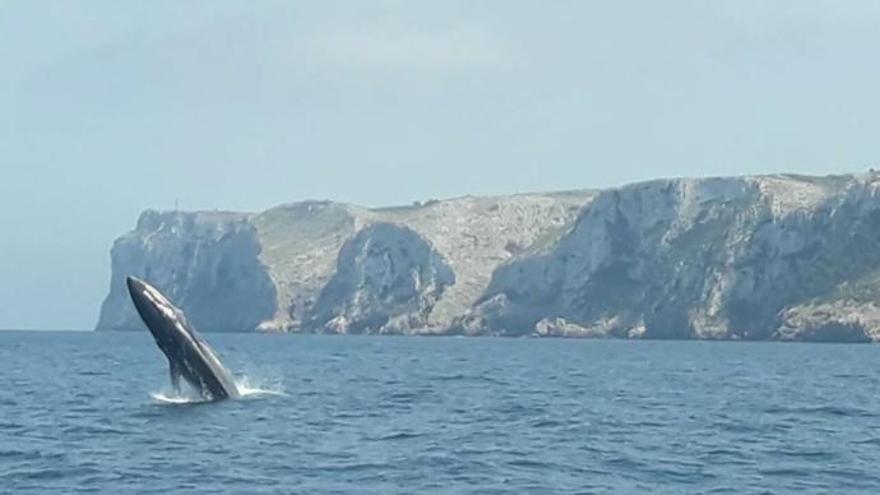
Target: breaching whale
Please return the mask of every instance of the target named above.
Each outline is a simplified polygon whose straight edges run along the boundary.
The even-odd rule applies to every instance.
[[[158,346],[168,359],[171,382],[177,392],[180,388],[180,378],[182,377],[207,400],[219,400],[229,398],[235,398],[240,395],[230,372],[223,366],[215,353],[189,322],[183,312],[172,304],[167,298],[156,289],[144,281],[128,276],[127,284],[131,298],[140,316],[152,334]]]

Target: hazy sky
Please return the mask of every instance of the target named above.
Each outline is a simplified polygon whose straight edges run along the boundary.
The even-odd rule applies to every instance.
[[[655,177],[745,174],[784,171],[820,174],[862,170],[880,164],[878,125],[880,114],[880,2],[872,1],[488,1],[133,1],[0,1],[0,328],[92,328],[109,282],[109,249],[115,237],[130,229],[144,208],[209,208],[257,210],[280,203],[318,197],[378,206],[436,197],[606,186]]]

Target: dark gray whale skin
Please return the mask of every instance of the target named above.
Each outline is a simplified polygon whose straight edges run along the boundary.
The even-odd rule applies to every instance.
[[[134,277],[128,276],[127,284],[131,298],[140,316],[153,336],[158,346],[168,359],[170,376],[175,390],[179,390],[179,381],[182,377],[207,400],[220,400],[228,398],[238,398],[240,394],[229,371],[222,365],[217,356],[186,318],[183,312],[172,304],[164,295],[147,283]]]

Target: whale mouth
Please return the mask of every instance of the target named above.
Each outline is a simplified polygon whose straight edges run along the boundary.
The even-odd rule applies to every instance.
[[[141,280],[131,276],[127,276],[127,284],[131,294],[138,293],[147,298],[153,307],[157,309],[167,318],[174,319],[176,315],[173,309],[173,305],[165,296],[152,286]]]

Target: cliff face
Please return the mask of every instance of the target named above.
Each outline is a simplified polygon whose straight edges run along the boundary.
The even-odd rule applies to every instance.
[[[455,275],[447,263],[430,243],[408,228],[384,223],[365,228],[343,246],[339,255],[335,274],[321,292],[309,323],[311,328],[330,333],[401,333],[427,327],[429,316],[444,290],[455,283]]]
[[[877,339],[879,321],[872,277],[880,265],[880,203],[877,182],[872,178],[759,177],[755,178],[658,181],[601,193],[582,213],[573,229],[547,254],[522,258],[497,270],[483,300],[458,323],[461,330],[472,333],[526,334],[663,338],[826,340],[864,341]]]
[[[125,275],[138,275],[164,291],[185,311],[197,328],[303,332],[413,333],[446,331],[454,319],[466,311],[485,289],[495,268],[533,244],[550,243],[572,222],[593,193],[571,192],[487,198],[468,197],[395,208],[371,209],[324,201],[312,201],[280,206],[255,215],[227,213],[143,213],[135,230],[118,239],[113,248],[111,290],[103,305],[97,329],[121,329],[142,327],[125,291]],[[222,305],[224,310],[213,314],[209,309]],[[234,273],[234,284],[224,278]]]
[[[262,249],[259,258],[266,267],[276,289],[272,315],[261,322],[257,329],[265,331],[305,331],[304,322],[312,311],[320,292],[334,274],[338,254],[343,244],[364,226],[362,210],[346,205],[329,202],[310,201],[273,208],[253,218]]]
[[[257,235],[247,216],[233,213],[162,213],[147,211],[140,217],[136,229],[117,240],[111,250],[112,274],[110,292],[103,304],[97,329],[137,329],[144,328],[130,301],[125,282],[126,275],[132,275],[148,280],[183,308],[191,320],[206,331],[231,331],[254,328],[273,314],[275,289],[265,267],[258,258],[261,248]]]
[[[783,176],[656,181],[605,191],[456,199],[400,208],[369,209],[329,202],[308,202],[278,207],[256,215],[209,213],[144,213],[136,229],[114,244],[111,290],[103,306],[99,328],[128,328],[140,326],[123,290],[126,274],[140,275],[170,293],[199,328],[352,333],[446,333],[588,337],[880,341],[880,179],[870,176],[811,177]]]

